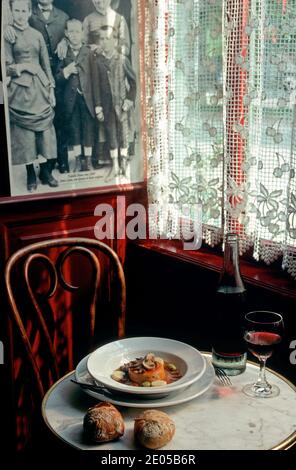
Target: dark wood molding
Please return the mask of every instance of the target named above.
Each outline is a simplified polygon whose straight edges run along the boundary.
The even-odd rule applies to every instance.
[[[221,271],[223,260],[223,255],[206,248],[194,251],[185,251],[182,247],[182,242],[174,240],[151,240],[147,241],[140,241],[136,243],[138,247],[144,250],[149,250],[175,259],[179,261],[193,264],[205,269],[217,272]],[[254,286],[272,291],[274,293],[288,297],[292,299],[296,299],[296,281],[292,279],[289,275],[275,268],[257,263],[248,261],[241,259],[240,262],[241,271],[244,281],[249,284]]]
[[[61,194],[58,199],[52,198],[45,200],[20,200],[16,201],[15,198],[6,204],[0,204],[0,223],[13,224],[14,226],[21,225],[25,222],[32,221],[35,223],[40,223],[40,218],[42,221],[59,220],[64,220],[81,216],[84,217],[94,215],[94,210],[97,204],[102,203],[108,203],[112,205],[116,202],[116,197],[125,196],[128,203],[134,202],[141,203],[146,206],[147,204],[147,194],[146,187],[141,184],[139,187],[123,191],[121,189],[111,192],[100,192],[80,194]]]
[[[99,196],[113,194],[124,194],[128,192],[133,192],[139,190],[146,190],[146,181],[131,184],[112,186],[108,186],[78,190],[64,191],[24,196],[14,196],[0,197],[0,206],[9,204],[10,205],[16,205],[22,203],[28,203],[44,201],[58,200],[62,202],[66,200],[72,201],[74,199],[78,198],[82,198],[92,196]]]

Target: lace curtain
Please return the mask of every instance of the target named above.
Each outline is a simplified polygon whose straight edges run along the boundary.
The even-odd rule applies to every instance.
[[[184,204],[190,207],[198,202],[202,204],[203,234],[206,244],[215,245],[221,241],[225,232],[233,231],[240,235],[241,253],[252,248],[255,259],[271,263],[281,257],[283,267],[296,278],[296,183],[295,176],[296,82],[296,0],[150,0],[146,5],[146,61],[148,148],[148,185],[150,201],[161,209],[150,217],[150,224],[157,228],[159,234],[174,235]]]

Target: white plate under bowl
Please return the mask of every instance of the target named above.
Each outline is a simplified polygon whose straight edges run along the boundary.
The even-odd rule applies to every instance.
[[[136,337],[132,338],[127,338],[109,343],[95,350],[89,357],[87,363],[87,368],[90,375],[100,384],[102,384],[109,389],[122,393],[142,396],[161,397],[183,389],[201,378],[205,370],[206,365],[205,359],[200,352],[191,346],[175,340],[165,338],[149,337]],[[161,387],[139,387],[131,386],[118,382],[111,378],[112,373],[122,365],[131,361],[138,357],[142,357],[151,352],[169,362],[174,363],[183,376],[175,382]]]
[[[123,395],[117,396],[107,398],[103,394],[85,389],[82,389],[85,393],[98,400],[103,401],[107,401],[115,405],[136,408],[156,408],[176,405],[190,401],[204,394],[211,386],[215,378],[215,373],[212,364],[205,358],[205,371],[200,379],[180,392],[173,393],[163,398],[148,399],[144,397],[136,397],[126,393],[123,399]],[[87,356],[81,360],[75,371],[75,377],[77,381],[87,382],[93,385],[93,380],[87,370],[87,361],[90,356]],[[78,386],[73,384],[73,388]]]

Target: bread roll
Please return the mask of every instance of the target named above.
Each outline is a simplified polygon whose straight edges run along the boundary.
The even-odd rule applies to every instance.
[[[84,418],[83,426],[86,436],[90,441],[98,443],[101,442],[106,442],[114,440],[120,437],[124,434],[124,422],[121,413],[111,404],[106,402],[102,402],[91,408],[89,408]]]
[[[175,432],[175,425],[172,419],[165,413],[160,411],[154,410],[146,410],[138,416],[135,420],[134,428],[134,432],[136,440],[143,446],[150,449],[156,449],[162,447],[168,443],[173,437]]]

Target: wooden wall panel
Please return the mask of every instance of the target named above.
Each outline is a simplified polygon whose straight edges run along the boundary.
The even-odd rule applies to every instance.
[[[91,191],[81,195],[68,194],[37,200],[26,201],[22,198],[12,199],[0,199],[0,268],[1,272],[0,285],[0,340],[4,342],[5,354],[5,365],[0,367],[1,396],[0,405],[0,413],[4,420],[1,427],[4,432],[1,441],[6,449],[14,450],[15,446],[14,436],[15,432],[14,419],[16,410],[15,405],[20,392],[14,388],[13,372],[16,362],[14,351],[14,343],[5,292],[3,277],[5,263],[9,256],[18,249],[32,243],[53,238],[68,237],[84,237],[95,238],[94,227],[99,218],[94,213],[96,206],[101,203],[108,204],[114,209],[115,222],[117,218],[117,197],[125,196],[125,205],[136,202],[146,205],[146,190],[144,182],[124,191],[120,188],[111,192],[102,190],[98,195]],[[126,239],[118,240],[103,240],[116,251],[123,263],[125,259],[126,247]],[[125,224],[125,213],[122,206],[118,215],[120,224]]]
[[[2,247],[2,251],[0,255],[2,263],[13,251],[27,244],[54,237],[69,236],[83,236],[94,238],[94,227],[99,217],[94,216],[94,211],[97,205],[101,203],[108,204],[114,209],[115,221],[117,216],[117,197],[121,196],[125,196],[127,205],[133,202],[146,204],[146,191],[144,185],[139,184],[137,189],[109,194],[92,195],[74,198],[62,197],[59,199],[51,199],[26,202],[20,201],[4,204],[0,202],[0,224],[1,230],[0,234]],[[118,247],[118,243],[115,241],[106,240],[106,243],[113,245],[115,251]],[[120,215],[121,220],[126,216],[123,212]]]

